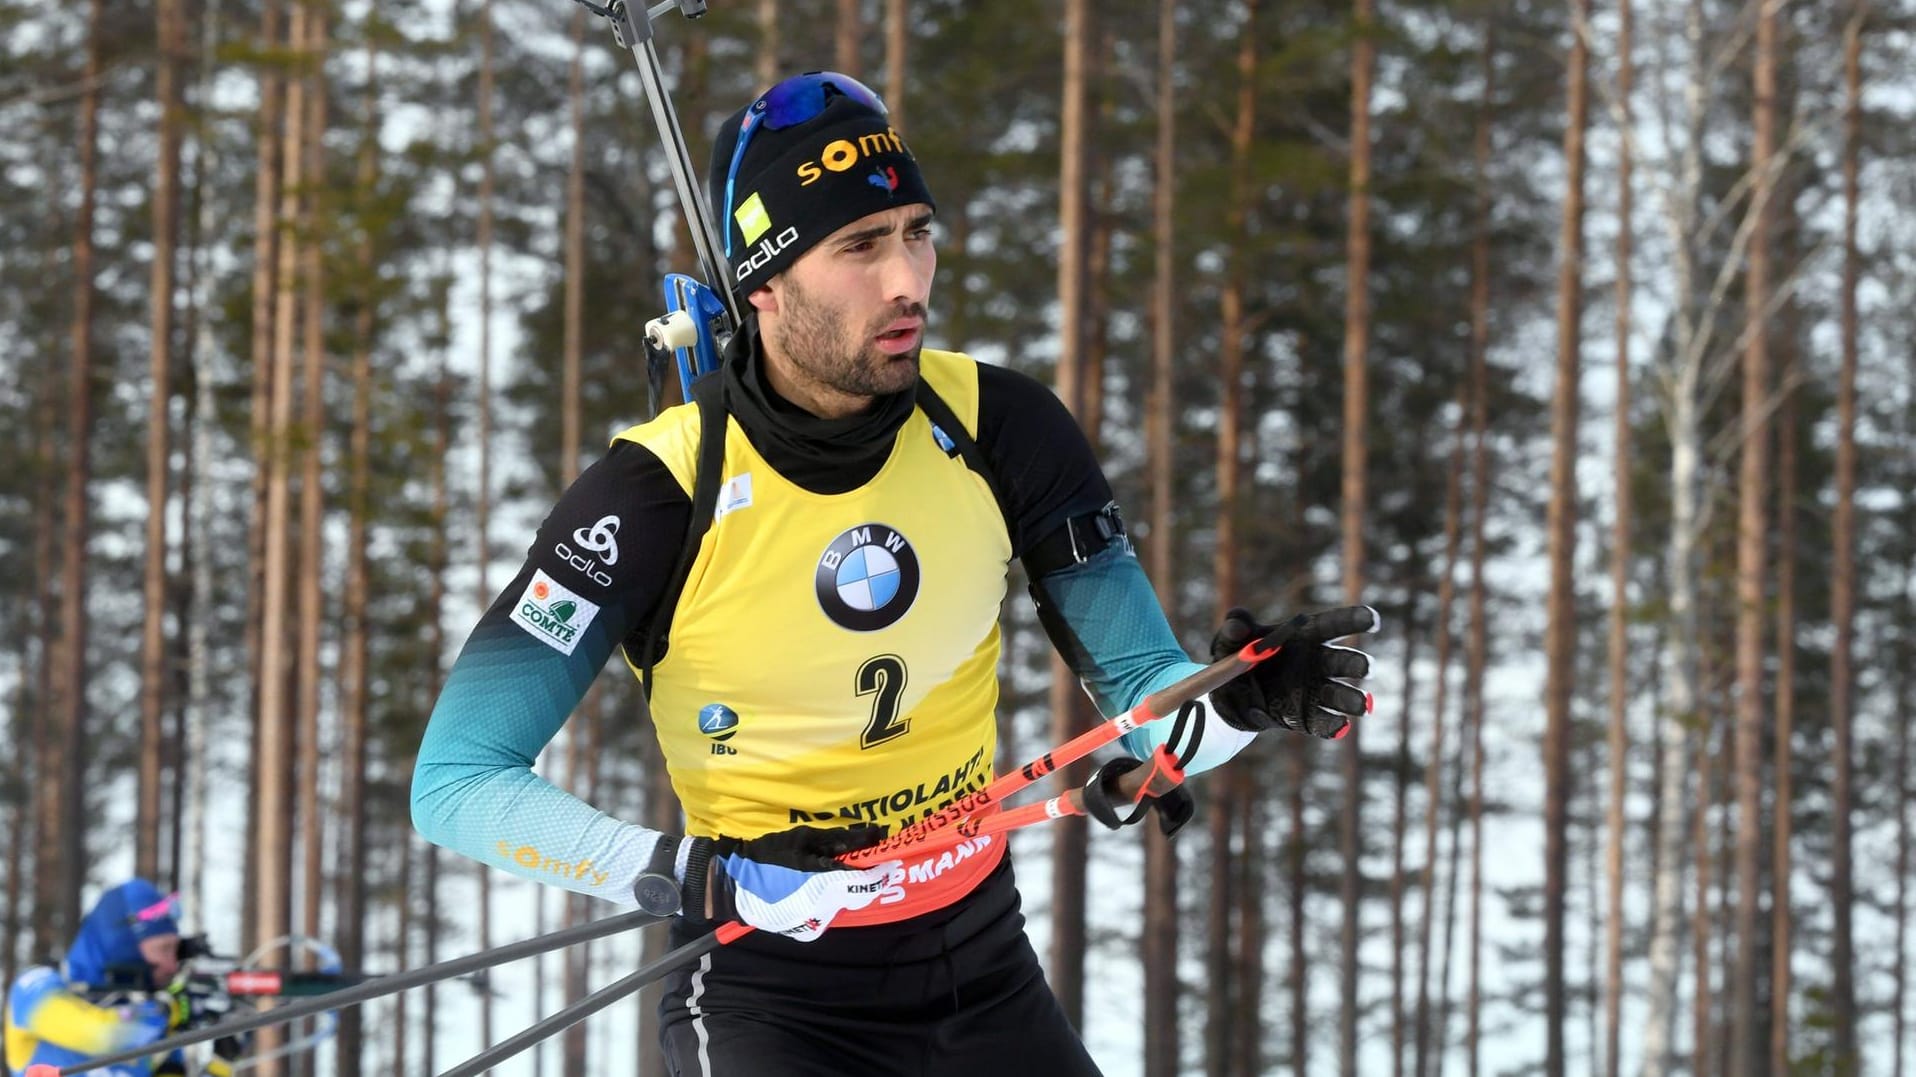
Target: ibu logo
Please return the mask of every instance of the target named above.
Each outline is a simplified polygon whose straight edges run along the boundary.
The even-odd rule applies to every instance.
[[[737,750],[722,743],[736,735],[740,721],[739,715],[732,708],[720,703],[712,703],[701,708],[698,714],[698,730],[712,741],[711,755],[737,755]]]
[[[814,579],[815,593],[823,611],[836,625],[856,631],[873,631],[887,628],[902,618],[914,602],[921,581],[917,555],[908,540],[896,530],[877,522],[852,527],[835,538],[816,564]]]

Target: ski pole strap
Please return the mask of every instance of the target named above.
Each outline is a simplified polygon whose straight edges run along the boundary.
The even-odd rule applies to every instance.
[[[1083,806],[1086,814],[1108,828],[1115,830],[1137,823],[1153,810],[1157,812],[1161,829],[1167,837],[1172,836],[1192,818],[1195,812],[1195,799],[1183,785],[1184,773],[1165,747],[1159,746],[1148,761],[1124,757],[1115,758],[1100,766],[1083,790]]]

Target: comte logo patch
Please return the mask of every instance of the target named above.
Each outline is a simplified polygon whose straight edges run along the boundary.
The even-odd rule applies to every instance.
[[[815,592],[823,611],[836,624],[855,631],[874,631],[888,627],[902,618],[914,602],[920,581],[920,567],[914,550],[904,536],[884,524],[868,523],[847,530],[834,539],[818,562],[814,576]]]
[[[566,656],[573,654],[579,640],[600,609],[598,605],[576,594],[555,581],[541,570],[537,570],[511,614],[511,619],[535,637]]]

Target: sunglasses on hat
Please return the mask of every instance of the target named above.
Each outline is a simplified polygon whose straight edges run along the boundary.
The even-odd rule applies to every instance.
[[[778,131],[806,123],[820,115],[833,95],[848,97],[886,116],[889,111],[877,94],[858,80],[839,72],[819,71],[786,78],[755,99],[746,111],[727,173],[725,188],[725,211],[729,215],[734,207],[736,176],[752,137],[760,130]],[[728,221],[725,228],[725,255],[729,261],[733,254],[732,227]]]

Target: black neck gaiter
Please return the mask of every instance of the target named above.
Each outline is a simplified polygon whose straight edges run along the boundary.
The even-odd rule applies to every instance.
[[[914,393],[909,390],[880,397],[863,413],[832,420],[815,416],[780,396],[764,379],[756,322],[749,321],[734,337],[723,362],[727,406],[757,451],[786,479],[811,492],[828,495],[848,492],[870,481],[890,457],[896,434],[915,410]]]

